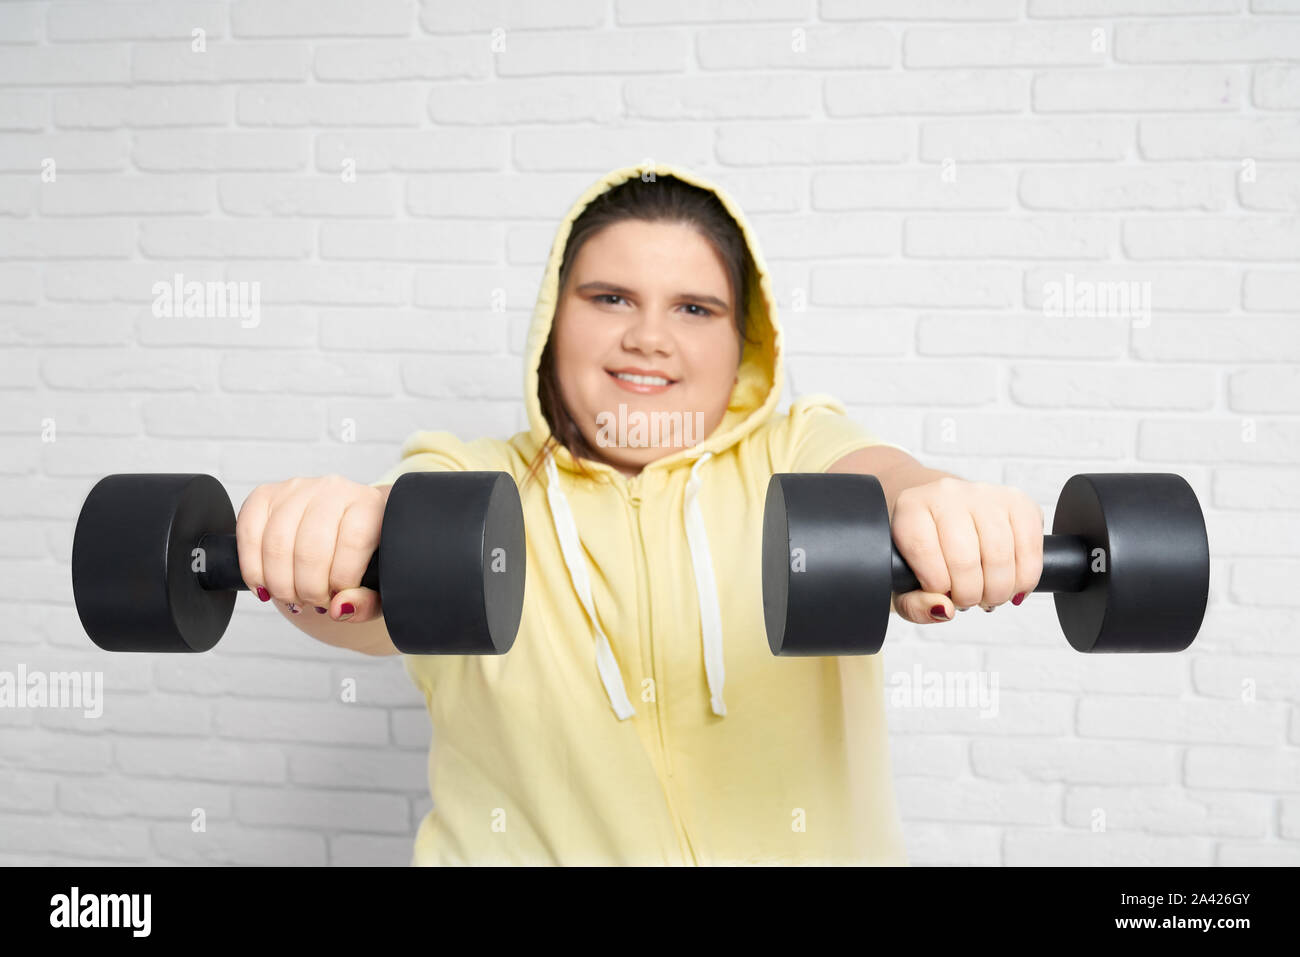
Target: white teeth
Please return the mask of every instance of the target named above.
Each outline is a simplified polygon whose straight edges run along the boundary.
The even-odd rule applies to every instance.
[[[620,372],[614,372],[613,375],[622,380],[638,384],[649,385],[665,385],[669,384],[670,380],[657,376],[638,375]]]

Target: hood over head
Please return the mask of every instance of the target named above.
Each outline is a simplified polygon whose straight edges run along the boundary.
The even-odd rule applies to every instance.
[[[633,177],[649,181],[667,175],[714,193],[739,227],[752,260],[747,299],[746,334],[751,341],[744,344],[738,375],[724,417],[711,434],[692,446],[678,450],[647,464],[644,469],[672,468],[698,460],[704,454],[722,452],[761,425],[779,405],[783,376],[783,341],[770,277],[754,235],[737,203],[722,189],[690,170],[649,161],[610,171],[594,183],[574,202],[557,229],[549,254],[525,345],[524,392],[530,435],[536,451],[553,435],[542,411],[538,388],[540,362],[552,329],[559,298],[559,273],[573,224],[594,199]],[[561,444],[551,454],[560,468],[576,470],[573,455]],[[620,475],[612,465],[584,458],[586,471],[615,476]]]
[[[761,426],[778,406],[783,378],[782,342],[770,277],[754,236],[739,207],[726,192],[691,171],[649,162],[610,171],[586,190],[571,207],[555,234],[528,334],[525,359],[525,395],[532,459],[553,434],[542,411],[538,388],[541,359],[551,332],[559,297],[559,273],[573,225],[588,205],[603,193],[635,177],[647,181],[668,175],[714,193],[739,227],[752,261],[746,299],[746,336],[736,380],[724,416],[712,433],[695,444],[672,452],[644,466],[642,471],[690,466],[690,474],[683,490],[682,519],[688,543],[699,609],[703,661],[713,714],[725,717],[723,631],[711,550],[698,496],[704,477],[701,466]],[[595,634],[595,664],[611,706],[620,720],[635,714],[616,659],[593,604],[590,573],[574,513],[560,481],[559,470],[578,471],[573,454],[559,443],[545,459],[547,502],[569,579]],[[607,463],[583,459],[584,469],[607,481],[623,481],[622,473]]]

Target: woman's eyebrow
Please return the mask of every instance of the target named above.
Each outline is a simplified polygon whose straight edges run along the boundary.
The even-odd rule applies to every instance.
[[[590,281],[577,286],[576,291],[580,293],[602,292],[627,296],[634,295],[634,291],[616,284],[602,281]],[[711,295],[688,293],[679,293],[677,298],[691,300],[712,305],[724,311],[730,306],[724,301]]]

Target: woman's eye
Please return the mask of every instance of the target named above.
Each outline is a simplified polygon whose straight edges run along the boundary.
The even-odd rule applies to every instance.
[[[591,301],[601,304],[615,305],[621,302],[626,302],[625,298],[618,294],[596,294]],[[698,311],[687,314],[697,317],[704,318],[711,317],[714,313],[710,310],[695,303],[686,303],[685,308]]]

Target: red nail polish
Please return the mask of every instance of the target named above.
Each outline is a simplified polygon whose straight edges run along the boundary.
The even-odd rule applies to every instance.
[[[355,607],[350,603],[342,603],[340,610],[340,617],[345,617],[355,613]]]
[[[934,605],[930,610],[931,619],[948,621],[945,607],[943,604]]]
[[[324,614],[327,612],[327,608],[319,606],[314,606],[315,611],[320,614]]]
[[[262,586],[257,586],[256,593],[259,599],[263,602],[269,601],[270,597],[269,592]]]
[[[1012,599],[1012,604],[1018,606],[1023,601],[1026,596],[1026,593],[1017,593]]]

